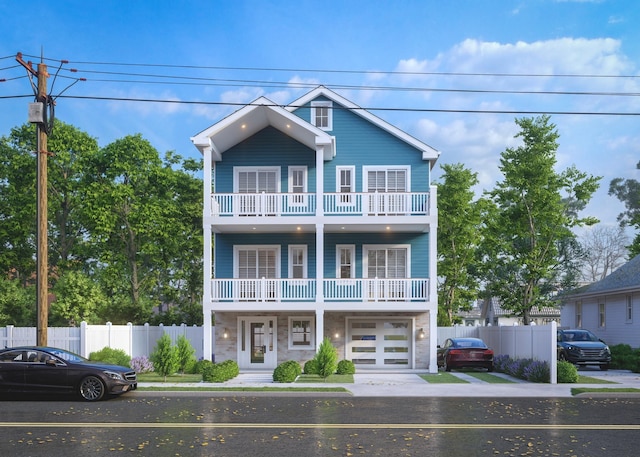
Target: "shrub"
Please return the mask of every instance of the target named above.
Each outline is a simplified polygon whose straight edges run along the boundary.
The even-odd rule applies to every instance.
[[[157,342],[156,346],[150,358],[153,363],[155,372],[164,377],[165,382],[167,376],[173,374],[177,371],[179,366],[178,353],[176,347],[172,345],[171,339],[168,334],[165,333]]]
[[[307,374],[319,374],[318,371],[315,359],[314,359],[307,361],[304,365],[303,373]]]
[[[203,381],[209,381],[213,378],[214,362],[207,360],[200,360],[197,364],[198,373],[202,374]]]
[[[572,363],[565,361],[557,361],[557,383],[576,383],[578,380],[578,372],[576,367]]]
[[[273,382],[294,382],[298,376],[302,373],[302,369],[300,365],[297,361],[290,360],[282,363],[276,367],[273,373]]]
[[[139,356],[131,359],[130,365],[133,370],[137,373],[146,373],[154,371],[153,363],[145,356]]]
[[[239,374],[239,366],[234,360],[227,360],[219,363],[203,363],[202,373],[203,375],[203,381],[208,382],[224,382],[234,378]]]
[[[195,354],[195,350],[192,346],[190,342],[184,335],[180,335],[177,339],[176,345],[177,349],[178,367],[179,371],[184,374],[190,367],[194,366],[195,362],[196,362],[194,354]]]
[[[355,374],[356,370],[355,366],[353,362],[348,360],[342,360],[338,363],[336,373],[339,374]]]
[[[123,350],[119,349],[114,349],[109,347],[105,347],[97,352],[92,352],[89,356],[89,360],[93,361],[97,361],[105,363],[114,365],[118,365],[128,367],[130,366],[131,359]]]
[[[505,369],[508,362],[510,361],[510,357],[507,355],[504,354],[500,355],[494,356],[494,367],[495,371],[501,372],[505,372],[506,374],[506,369]]]
[[[639,372],[640,362],[640,350],[636,349],[632,349],[630,345],[626,344],[617,344],[619,345],[610,346],[612,357],[610,367],[616,369],[627,369],[635,372]]]
[[[542,361],[534,360],[525,367],[524,372],[524,378],[530,382],[543,383],[550,383],[550,369],[549,365],[546,361]]]
[[[317,369],[317,373],[322,377],[326,379],[329,376],[335,373],[338,362],[338,354],[336,349],[330,342],[329,338],[325,337],[318,350],[314,359]]]

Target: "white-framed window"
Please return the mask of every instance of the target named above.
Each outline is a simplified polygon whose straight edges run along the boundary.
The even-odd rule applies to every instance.
[[[280,261],[280,246],[276,245],[262,245],[258,246],[254,245],[236,245],[234,248],[234,278],[243,279],[280,278],[280,273],[279,269]]]
[[[336,277],[342,279],[355,278],[355,245],[336,245]]]
[[[368,278],[410,278],[410,273],[409,269],[410,263],[410,245],[363,245],[363,277]]]
[[[315,126],[323,130],[327,130],[328,131],[332,130],[332,101],[316,101],[311,103],[311,123]]]
[[[605,304],[601,302],[598,306],[598,323],[599,327],[605,327],[606,323]]]
[[[336,168],[336,192],[341,194],[338,200],[338,204],[351,204],[353,200],[352,194],[354,193],[356,188],[355,175],[355,166],[340,166]]]
[[[238,166],[234,168],[234,193],[246,193],[250,194],[261,193],[275,193],[279,192],[280,174],[280,167],[252,167]]]
[[[289,256],[289,265],[288,278],[307,278],[307,245],[290,245],[288,250]]]
[[[376,192],[383,193],[400,193],[409,192],[411,188],[410,181],[410,166],[365,166],[363,169],[363,187],[367,192],[372,193]]]
[[[575,325],[578,329],[582,327],[582,303],[583,302],[579,301],[575,303]]]
[[[308,191],[307,184],[307,166],[290,166],[288,169],[288,192],[294,194],[291,198],[290,202],[291,204],[300,205],[305,204],[305,195]]]
[[[315,318],[310,316],[300,317],[293,316],[289,317],[288,330],[289,349],[315,349]]]
[[[632,323],[633,321],[633,308],[632,295],[627,295],[625,298],[626,302],[625,317],[626,323]]]

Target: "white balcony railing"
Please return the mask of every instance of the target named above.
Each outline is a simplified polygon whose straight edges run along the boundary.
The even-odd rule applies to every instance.
[[[406,279],[398,279],[361,278],[357,279],[322,279],[324,300],[328,302],[345,301],[358,301],[381,302],[395,301],[406,302],[425,301],[429,299],[429,280],[416,278]],[[316,279],[261,278],[263,279],[212,279],[212,301],[217,302],[243,301],[256,302],[316,301]]]
[[[324,195],[324,212],[328,215],[429,215],[429,192],[409,192],[407,193],[329,193]]]
[[[344,216],[348,215],[375,216],[381,215],[390,216],[412,216],[429,215],[429,192],[411,192],[409,193],[328,193],[323,195],[324,211],[326,215]],[[310,216],[316,214],[316,195],[312,193],[260,193],[254,194],[222,193],[212,194],[212,216],[299,216],[303,215]]]

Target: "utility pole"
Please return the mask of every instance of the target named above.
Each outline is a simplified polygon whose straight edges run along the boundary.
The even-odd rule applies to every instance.
[[[47,80],[49,76],[47,66],[42,62],[37,65],[37,71],[33,70],[31,62],[24,63],[20,52],[15,59],[33,76],[37,77],[37,90],[35,112],[35,118],[32,118],[32,110],[30,106],[30,121],[37,124],[37,145],[36,149],[37,165],[37,269],[36,273],[37,287],[37,346],[47,346],[49,300],[48,299],[49,292],[48,287],[48,196],[47,188],[48,184],[48,135],[46,121],[46,115],[49,103],[52,103],[47,94]]]

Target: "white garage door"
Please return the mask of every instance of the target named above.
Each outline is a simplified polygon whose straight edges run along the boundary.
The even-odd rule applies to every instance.
[[[353,319],[348,321],[347,350],[347,358],[350,358],[357,368],[368,369],[387,369],[410,368],[412,364],[411,345],[411,320],[387,318],[389,319]]]

